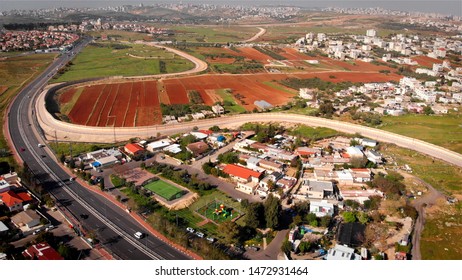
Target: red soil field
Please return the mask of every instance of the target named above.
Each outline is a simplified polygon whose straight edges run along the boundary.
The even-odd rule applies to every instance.
[[[248,110],[255,108],[254,101],[259,100],[264,100],[275,106],[285,104],[296,95],[263,84],[263,82],[277,81],[291,77],[304,79],[317,77],[326,81],[339,82],[345,81],[360,82],[376,82],[397,81],[402,77],[391,72],[387,75],[376,72],[346,72],[342,71],[334,72],[327,72],[292,74],[271,74],[233,75],[229,74],[215,75],[205,75],[189,77],[166,79],[162,81],[167,92],[162,94],[168,95],[170,101],[168,104],[190,104],[186,91],[195,90],[200,92],[205,104],[211,105],[222,98],[214,92],[219,89],[230,88],[237,103]],[[159,99],[158,81],[141,81],[116,84],[86,86],[69,114],[69,118],[73,123],[97,126],[110,126],[125,127],[154,125],[162,123],[162,116]],[[72,97],[71,93],[76,91],[69,89],[66,97],[69,101]],[[356,67],[364,67],[362,64]]]
[[[7,86],[0,86],[0,94],[2,94],[9,88]]]
[[[74,107],[69,114],[69,117],[73,123],[102,127],[109,126],[126,127],[154,125],[162,123],[162,118],[157,87],[157,81],[148,81],[146,82],[131,82],[116,84],[98,85],[85,87]]]
[[[70,119],[73,123],[86,124],[88,118],[91,114],[93,110],[93,105],[95,104],[106,85],[97,85],[93,86],[89,86],[84,89],[76,103],[68,115]]]
[[[442,60],[433,58],[426,56],[415,56],[417,57],[412,57],[412,60],[415,60],[419,65],[419,66],[432,68],[434,63],[438,63],[438,64],[442,63]]]
[[[64,104],[70,102],[74,94],[77,90],[76,88],[71,88],[62,93],[59,97],[59,102]],[[1,86],[0,88],[0,94],[3,93]]]
[[[252,60],[261,61],[259,62],[267,63],[269,59],[270,60],[274,60],[274,59],[267,55],[260,52],[253,48],[247,47],[243,47],[245,48],[239,48],[241,56],[244,56],[249,59]]]

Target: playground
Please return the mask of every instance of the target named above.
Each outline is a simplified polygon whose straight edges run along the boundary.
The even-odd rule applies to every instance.
[[[217,224],[227,221],[230,221],[240,216],[241,214],[240,212],[219,200],[214,200],[203,206],[197,209],[196,212],[200,215],[213,222]]]

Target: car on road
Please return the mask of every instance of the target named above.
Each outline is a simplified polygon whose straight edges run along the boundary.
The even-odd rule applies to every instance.
[[[133,235],[138,239],[142,239],[144,237],[144,233],[137,231],[139,232],[137,232]]]
[[[56,227],[54,225],[50,225],[46,227],[45,231],[47,232],[52,230]]]
[[[200,238],[204,238],[205,234],[201,232],[197,231],[199,232],[196,232],[196,236],[198,236]]]
[[[194,233],[195,231],[193,228],[189,227],[187,227],[186,230],[187,232]]]
[[[33,234],[34,235],[35,235],[39,234],[42,230],[43,229],[38,229],[34,231]]]
[[[20,151],[24,152],[25,150],[25,148],[20,148]]]
[[[45,145],[40,143],[38,145],[39,148],[44,147],[45,147]]]

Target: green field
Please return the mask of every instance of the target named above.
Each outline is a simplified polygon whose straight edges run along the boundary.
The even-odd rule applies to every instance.
[[[304,125],[298,125],[298,126],[294,128],[291,132],[291,134],[298,136],[299,136],[316,140],[332,137],[338,135],[339,133],[335,130],[324,127],[312,127]]]
[[[241,113],[246,111],[247,110],[243,107],[237,104],[237,103],[228,89],[220,89],[215,91],[223,100],[225,110],[230,112],[233,113]]]
[[[165,73],[172,73],[184,71],[193,68],[193,64],[189,61],[179,56],[155,47],[151,47],[139,44],[104,42],[99,42],[98,45],[88,45],[72,62],[72,63],[63,74],[51,82],[62,82],[97,77],[120,76],[137,76],[161,74],[160,61],[165,63]],[[129,48],[119,49],[119,46],[125,46]],[[137,56],[137,58],[129,56],[131,55]]]
[[[449,149],[462,154],[462,113],[451,112],[450,114],[441,116],[429,115],[431,116],[411,114],[397,117],[389,116],[382,117],[383,122],[379,128],[388,131],[426,141]]]
[[[184,190],[170,184],[170,183],[160,180],[149,183],[143,187],[155,193],[160,196],[169,201],[179,198],[184,195]]]
[[[0,59],[0,118],[2,124],[3,122],[6,108],[13,98],[23,86],[29,82],[45,69],[53,60],[56,54],[31,54],[31,55],[11,57],[4,59]],[[8,149],[3,133],[3,128],[0,132],[0,149]],[[12,157],[1,157],[0,161],[6,161],[13,163]],[[9,54],[2,53],[1,57],[9,56]],[[16,51],[14,55],[18,54]]]
[[[225,203],[221,201],[217,200],[214,200],[200,208],[196,210],[199,214],[215,222],[221,223],[227,221],[229,221],[239,216],[241,214],[240,213]]]
[[[204,26],[167,26],[166,28],[170,29],[175,31],[175,35],[167,38],[169,40],[175,39],[178,43],[184,41],[189,42],[221,43],[222,43],[243,41],[252,37],[259,31],[256,27],[230,26],[202,27]]]

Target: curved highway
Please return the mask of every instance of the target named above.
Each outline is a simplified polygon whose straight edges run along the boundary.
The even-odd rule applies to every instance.
[[[139,240],[132,236],[136,231],[148,232],[126,212],[100,195],[87,189],[75,181],[70,181],[68,174],[56,161],[48,147],[39,147],[39,143],[44,143],[35,115],[34,105],[37,96],[57,70],[71,60],[74,54],[79,52],[91,39],[86,38],[77,44],[72,54],[62,55],[54,60],[50,66],[39,76],[22,90],[11,104],[9,109],[7,123],[10,141],[19,156],[29,167],[31,171],[44,187],[48,191],[55,197],[60,208],[68,212],[72,219],[75,227],[87,232],[94,232],[103,246],[117,258],[124,259],[190,259],[190,257],[167,244],[163,241],[149,234],[146,238]]]

